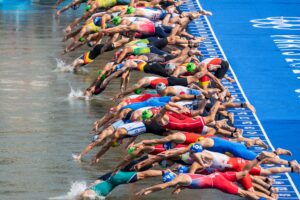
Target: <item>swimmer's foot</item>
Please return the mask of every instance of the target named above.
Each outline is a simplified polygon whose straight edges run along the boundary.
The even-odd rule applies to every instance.
[[[293,172],[296,173],[300,173],[300,167],[299,163],[295,160],[291,160],[293,161],[290,161],[290,165]]]
[[[271,192],[270,197],[273,197],[271,198],[277,200],[279,195],[276,193]]]
[[[265,182],[271,185],[275,183],[275,179],[267,177],[266,176]]]
[[[59,17],[61,13],[59,9],[56,13],[56,17]]]
[[[256,111],[256,110],[253,105],[252,106],[249,102],[245,102],[244,104],[243,102],[243,107],[248,108],[251,112],[255,113]]]
[[[262,159],[260,160],[267,158],[273,158],[277,155],[272,152],[262,151],[258,156],[258,158]]]
[[[225,126],[227,126],[228,120],[229,119],[222,119],[224,120],[220,120],[216,121],[215,126],[219,128],[221,128]]]
[[[192,43],[199,43],[207,39],[204,37],[199,37],[199,38],[191,40]]]
[[[234,125],[234,113],[230,113],[232,112],[228,113],[228,118],[231,124]]]
[[[278,194],[279,190],[279,189],[275,187],[271,187],[270,191],[275,194]]]
[[[300,165],[298,164],[296,165],[295,165],[291,167],[294,173],[300,173]]]
[[[255,138],[254,140],[256,146],[257,145],[265,149],[268,149],[268,145],[265,143],[259,138]]]
[[[277,155],[285,155],[292,156],[292,152],[288,150],[282,148],[278,148],[273,152]]]

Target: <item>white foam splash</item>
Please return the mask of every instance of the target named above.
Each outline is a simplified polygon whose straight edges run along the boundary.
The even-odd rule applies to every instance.
[[[70,98],[85,98],[83,91],[82,91],[79,89],[74,90],[72,87],[71,90],[68,96]]]
[[[73,161],[80,162],[82,161],[79,159],[79,155],[75,154],[72,154],[72,158],[75,160]]]
[[[73,88],[70,83],[71,82],[68,82],[70,89],[71,90],[68,96],[69,99],[75,99],[73,98],[79,99],[90,100],[90,97],[86,96],[85,96],[83,91],[79,89],[75,89],[77,90],[73,89]]]
[[[89,70],[88,69],[84,67],[80,67],[80,72],[82,72],[82,74],[88,74],[89,72]]]
[[[87,183],[84,181],[77,181],[73,183],[72,183],[71,187],[68,193],[67,194],[67,195],[58,196],[56,197],[51,197],[47,199],[51,200],[71,200],[78,199],[81,193],[87,189]]]
[[[53,71],[58,72],[73,72],[73,67],[70,65],[66,64],[63,60],[59,59],[56,58],[57,66],[55,70]]]

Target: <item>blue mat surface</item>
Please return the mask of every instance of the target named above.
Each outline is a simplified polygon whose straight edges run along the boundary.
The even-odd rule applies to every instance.
[[[207,39],[200,49],[205,58],[210,57],[222,57],[228,59],[233,70],[228,74],[234,77],[237,75],[239,82],[233,83],[223,82],[230,90],[237,100],[242,102],[248,99],[257,108],[257,115],[254,115],[248,111],[243,109],[236,109],[232,111],[235,113],[235,125],[244,129],[245,136],[250,137],[259,137],[268,142],[271,148],[281,147],[291,149],[294,153],[294,157],[285,159],[295,159],[300,160],[300,147],[299,143],[300,125],[300,93],[297,91],[300,87],[300,79],[297,78],[297,65],[300,69],[300,53],[300,17],[296,17],[300,9],[300,1],[236,1],[232,0],[220,1],[205,0],[200,2],[204,8],[213,12],[214,15],[208,19],[204,16],[189,25],[189,32],[197,36],[205,36]],[[272,176],[277,179],[275,185],[280,191],[280,199],[300,199],[299,193],[296,188],[300,188],[300,181],[299,174],[291,174],[291,178],[288,174]],[[182,6],[182,11],[199,10],[201,5],[195,0],[189,0],[187,4]],[[259,152],[260,148],[256,147],[252,150]],[[265,167],[270,167],[275,165],[269,165]]]

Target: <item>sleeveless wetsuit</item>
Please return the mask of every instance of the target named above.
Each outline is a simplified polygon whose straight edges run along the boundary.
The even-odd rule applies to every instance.
[[[212,140],[214,140],[214,146],[212,147],[206,148],[207,150],[222,153],[229,153],[236,157],[239,157],[248,160],[254,160],[257,155],[257,154],[247,149],[245,145],[238,143],[229,141],[221,138],[213,137]]]
[[[150,79],[150,83],[148,87],[155,89],[157,84],[161,82],[165,84],[167,86],[172,86],[179,85],[186,86],[188,85],[187,78],[168,77],[168,78],[153,77],[149,77]]]
[[[232,183],[236,181],[236,173],[234,172],[228,172],[222,173],[219,172],[208,175],[192,174],[185,174],[191,178],[191,182],[189,185],[183,186],[183,187],[191,189],[195,189],[214,188],[218,189],[226,193],[236,195],[238,194],[238,186]]]
[[[85,62],[81,65],[83,66],[90,63],[94,61],[95,58],[101,54],[102,50],[102,49],[104,46],[104,44],[99,44],[95,45],[91,51],[88,51],[84,53],[79,58],[83,60]],[[109,46],[108,48],[103,51],[105,52],[110,51],[114,49],[112,46]]]
[[[180,117],[173,115],[175,114],[166,113],[169,119],[169,120],[168,124],[164,125],[165,128],[172,130],[190,131],[191,132],[203,133],[205,124],[203,117],[192,118],[192,117],[185,116],[182,114],[180,115],[181,119],[178,118]]]
[[[128,104],[136,103],[138,102],[142,102],[148,100],[150,98],[154,97],[158,97],[161,95],[157,94],[141,94],[143,95],[139,95],[133,98],[128,98],[123,101],[124,102]]]
[[[89,188],[90,189],[94,191],[99,196],[107,196],[113,189],[119,185],[124,184],[132,183],[137,181],[137,172],[127,172],[119,171],[113,176],[109,179],[105,181],[99,183]]]
[[[175,91],[176,95],[186,94],[190,95],[194,95],[199,96],[201,93],[201,91],[195,89],[191,89],[187,87],[181,86],[172,86],[172,87]]]
[[[161,107],[165,105],[169,102],[171,101],[171,97],[167,96],[163,96],[165,97],[153,97],[148,99],[147,101],[135,103],[127,105],[121,108],[121,110],[129,108],[132,110],[136,110],[140,108],[150,106],[157,107]]]

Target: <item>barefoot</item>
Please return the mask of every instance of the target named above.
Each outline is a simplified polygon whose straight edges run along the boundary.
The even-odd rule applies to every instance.
[[[266,177],[266,181],[265,182],[271,185],[275,183],[275,180],[272,178]]]
[[[249,148],[253,146],[255,142],[252,140],[249,140],[245,141],[245,145],[248,149]]]
[[[61,13],[59,9],[56,13],[56,16],[59,17]]]
[[[215,123],[216,127],[221,128],[225,126],[227,126],[228,120],[229,119],[222,119],[224,120],[220,120],[216,121],[216,125]]]
[[[279,195],[277,193],[273,193],[272,191],[271,195],[272,199],[273,199],[277,200]]]
[[[278,194],[279,190],[279,189],[275,187],[271,187],[271,192],[277,194]]]
[[[255,110],[254,106],[247,102],[245,102],[244,105],[244,107],[249,109],[251,112],[255,113],[256,112],[256,108]]]
[[[268,145],[265,143],[259,138],[255,138],[254,140],[256,145],[257,145],[265,149],[268,149]]]
[[[234,133],[233,135],[235,138],[239,138],[243,136],[243,129],[237,129]]]
[[[297,160],[294,160],[290,161],[291,168],[292,167],[296,165],[300,165],[299,164]]]
[[[199,43],[207,39],[204,37],[200,37],[198,38],[197,38],[193,40],[190,40],[194,43]]]
[[[295,160],[291,160],[293,161],[290,161],[290,165],[293,170],[293,172],[298,173],[300,173],[300,167],[299,163]]]
[[[300,165],[298,164],[293,166],[292,165],[293,172],[296,173],[300,173]]]
[[[269,158],[273,158],[277,155],[272,152],[269,152],[263,151],[257,156],[261,159]]]
[[[234,125],[234,113],[230,113],[232,112],[228,113],[228,118],[231,124]]]
[[[292,155],[291,151],[285,149],[279,148],[278,147],[275,151],[277,155],[287,155],[292,156]]]

